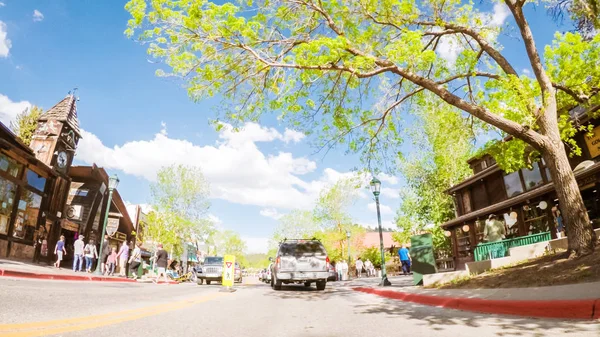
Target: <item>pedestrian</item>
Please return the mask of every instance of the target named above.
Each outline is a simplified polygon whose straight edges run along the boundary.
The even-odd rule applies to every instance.
[[[87,245],[85,246],[84,251],[86,263],[86,271],[89,273],[93,272],[92,271],[92,266],[95,259],[98,259],[98,255],[97,250],[95,243],[93,239],[90,239]]]
[[[126,277],[126,271],[127,273],[126,266],[129,256],[129,246],[127,245],[127,241],[123,241],[123,243],[118,253],[118,258],[119,258],[118,262],[119,266],[119,275],[123,277]]]
[[[360,257],[358,257],[355,264],[357,278],[361,278],[362,270],[364,265],[363,262]]]
[[[366,271],[367,275],[367,277],[374,276],[371,273],[371,269],[372,265],[371,261],[368,259],[367,259],[364,264],[364,267]]]
[[[344,280],[348,280],[349,278],[349,267],[348,262],[344,261],[342,267],[343,278]]]
[[[54,253],[57,257],[57,259],[54,265],[56,268],[60,269],[60,264],[63,258],[64,257],[62,256],[67,254],[65,247],[65,239],[64,235],[60,235],[60,239],[56,244]]]
[[[107,257],[106,270],[105,274],[111,276],[115,275],[114,274],[115,268],[117,261],[118,256],[116,247],[112,247],[111,254]]]
[[[111,248],[109,239],[109,235],[105,235],[104,240],[102,245],[101,258],[99,262],[101,265],[101,270],[102,274],[105,274],[107,270],[107,261],[108,257],[111,253]]]
[[[407,275],[410,274],[410,270],[411,262],[412,259],[410,255],[409,251],[406,246],[406,244],[403,244],[401,249],[398,251],[398,255],[399,255],[402,267],[403,275]]]
[[[557,238],[562,238],[564,235],[564,225],[560,209],[559,208],[558,204],[556,204],[552,209],[552,215],[553,215],[557,230]]]
[[[158,283],[160,276],[163,275],[165,279],[165,282],[168,283],[168,279],[166,271],[167,270],[168,260],[168,253],[163,249],[163,245],[162,244],[158,244],[158,249],[155,253],[154,257],[156,261],[157,270],[157,274],[154,280],[153,281],[154,283]]]
[[[84,257],[84,245],[85,247],[84,240],[83,242],[84,237],[83,235],[79,235],[77,240],[74,243],[73,248],[74,246],[73,270],[74,272],[78,271],[81,272],[82,270],[83,261]]]
[[[335,266],[335,269],[337,273],[338,281],[342,281],[343,279],[343,261],[339,261]]]
[[[138,274],[137,270],[139,267],[142,261],[141,260],[141,247],[142,243],[141,242],[137,242],[137,244],[134,249],[130,258],[129,263],[129,270],[131,275],[134,280],[138,278]]]

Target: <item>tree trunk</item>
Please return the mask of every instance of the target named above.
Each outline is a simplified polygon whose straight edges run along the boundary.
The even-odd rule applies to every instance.
[[[592,253],[595,247],[596,239],[574,174],[571,169],[565,149],[559,135],[553,135],[549,135],[550,143],[543,152],[543,157],[551,173],[556,190],[564,222],[568,231],[568,247],[570,253],[579,256],[586,255]]]

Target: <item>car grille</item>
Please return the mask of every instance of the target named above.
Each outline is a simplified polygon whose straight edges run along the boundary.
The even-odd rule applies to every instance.
[[[204,273],[210,274],[217,273],[221,273],[221,267],[208,267],[204,269]]]

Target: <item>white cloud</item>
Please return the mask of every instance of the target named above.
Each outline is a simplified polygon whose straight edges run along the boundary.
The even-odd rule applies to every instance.
[[[12,46],[11,40],[8,39],[7,28],[5,23],[1,21],[0,22],[0,57],[4,57],[4,58],[8,57],[10,49]]]
[[[394,185],[398,184],[399,181],[397,177],[395,176],[393,176],[383,173],[379,175],[378,178],[380,181]]]
[[[382,215],[384,215],[393,214],[394,213],[391,207],[388,206],[380,203],[380,211]],[[370,211],[375,212],[377,211],[375,202],[371,202],[373,203],[369,203],[367,206]]]
[[[33,21],[35,22],[39,22],[43,20],[44,18],[44,16],[39,10],[35,9],[33,13]]]
[[[209,213],[207,216],[208,219],[215,225],[221,225],[223,222],[219,217],[213,214]]]
[[[131,141],[111,148],[105,146],[98,137],[87,131],[82,131],[83,138],[78,146],[77,159],[87,164],[95,163],[110,169],[116,169],[152,181],[160,168],[167,165],[181,164],[201,167],[212,188],[212,197],[227,200],[235,203],[288,209],[310,207],[323,187],[335,182],[340,177],[346,175],[327,168],[320,179],[307,182],[298,177],[316,170],[316,163],[304,157],[297,158],[287,151],[265,156],[258,148],[255,142],[286,141],[296,141],[300,138],[294,133],[289,132],[287,137],[275,129],[264,127],[254,123],[248,123],[238,132],[233,131],[230,125],[225,125],[216,144],[201,146],[182,139],[173,139],[162,133],[158,133],[150,140]]]
[[[291,141],[292,142],[297,143],[301,141],[306,136],[301,132],[289,129],[286,128],[282,138],[283,141],[287,143]]]
[[[532,73],[531,72],[529,69],[525,68],[522,70],[523,74],[524,74],[528,76]]]
[[[10,100],[7,96],[0,94],[0,121],[7,126],[10,126],[10,122],[14,120],[19,113],[30,107],[31,107],[31,103],[27,101],[14,102]]]
[[[246,252],[249,253],[267,253],[268,249],[269,242],[269,238],[264,238],[246,237],[242,237],[242,240],[245,241],[247,248]]]
[[[490,23],[495,26],[502,26],[504,23],[507,17],[509,16],[510,12],[506,4],[502,3],[496,3],[493,8],[492,18],[491,19]]]
[[[168,135],[167,130],[167,126],[165,122],[161,122],[161,127],[160,134],[164,135],[162,136],[166,136]]]
[[[5,3],[1,2],[0,3],[0,7],[4,7],[5,5]]]
[[[395,189],[382,187],[381,190],[381,195],[389,198],[393,198],[395,199],[399,198],[399,190]]]
[[[277,220],[281,218],[284,215],[280,213],[274,208],[265,208],[260,210],[260,215]]]

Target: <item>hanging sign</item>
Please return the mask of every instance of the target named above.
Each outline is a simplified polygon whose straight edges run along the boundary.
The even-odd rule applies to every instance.
[[[222,279],[222,285],[226,287],[232,287],[234,282],[235,255],[225,255],[224,258],[223,274]]]
[[[117,231],[119,226],[119,218],[108,218],[108,220],[106,228],[106,233],[110,236],[112,237]]]
[[[593,129],[593,133],[591,137],[585,136],[585,140],[588,150],[592,159],[600,155],[600,126],[598,126]]]

